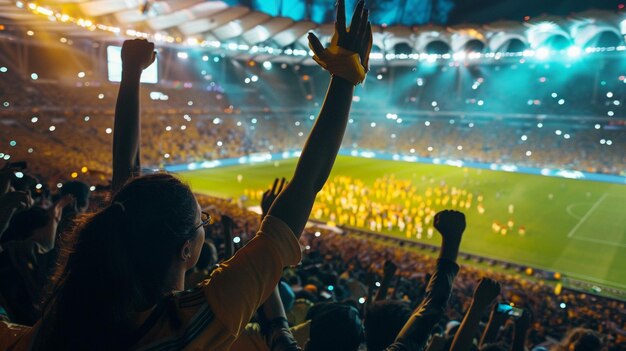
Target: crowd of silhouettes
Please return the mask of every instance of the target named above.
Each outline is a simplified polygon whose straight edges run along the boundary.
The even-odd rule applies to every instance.
[[[317,195],[327,181],[345,133],[357,78],[367,71],[372,32],[364,2],[360,0],[347,28],[344,0],[338,0],[334,45],[326,50],[313,33],[308,37],[319,64],[333,73],[324,102],[300,155],[296,169],[288,181],[279,178],[262,196],[260,217],[223,200],[197,195],[176,176],[163,172],[142,174],[142,127],[140,109],[140,75],[155,59],[154,44],[144,40],[125,41],[122,50],[123,73],[116,104],[112,146],[111,189],[94,191],[84,182],[68,181],[53,192],[19,163],[7,163],[0,172],[0,316],[0,350],[306,350],[310,351],[357,350],[543,350],[592,351],[625,349],[624,303],[606,300],[596,303],[612,312],[579,305],[575,312],[590,309],[583,322],[574,315],[555,316],[531,303],[502,304],[512,281],[498,276],[461,271],[457,260],[466,225],[464,213],[448,209],[435,214],[433,225],[442,238],[437,259],[321,229],[306,228]],[[555,332],[555,318],[559,318],[561,329]],[[533,287],[550,298],[545,289]]]

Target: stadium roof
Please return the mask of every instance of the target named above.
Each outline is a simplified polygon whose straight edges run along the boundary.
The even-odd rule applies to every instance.
[[[27,28],[56,32],[60,35],[92,38],[96,40],[118,41],[127,37],[145,37],[163,44],[219,49],[242,59],[260,56],[265,59],[287,62],[309,61],[306,34],[311,30],[328,41],[333,30],[332,20],[335,0],[306,1],[298,0],[279,1],[243,0],[210,1],[198,0],[143,1],[139,0],[43,0],[36,3],[21,1],[0,0],[0,16]],[[544,47],[562,51],[574,45],[583,50],[589,47],[617,47],[623,45],[626,32],[626,15],[615,11],[590,10],[565,17],[538,16],[525,21],[501,21],[480,25],[459,24],[452,26],[422,25],[386,25],[385,18],[391,23],[403,23],[408,10],[426,2],[418,0],[402,0],[403,5],[393,9],[393,4],[400,4],[395,0],[369,2],[372,8],[380,7],[381,16],[374,19],[374,51],[380,59],[398,56],[467,53],[521,52],[528,49],[535,50]],[[432,3],[438,7],[408,12],[417,24],[426,20],[434,21],[435,12],[447,8],[445,18],[453,11],[455,0],[439,0]],[[429,19],[422,19],[414,13],[429,13]],[[348,9],[352,7],[357,0],[347,0]],[[496,6],[493,13],[503,13]],[[492,0],[476,0],[486,4]]]

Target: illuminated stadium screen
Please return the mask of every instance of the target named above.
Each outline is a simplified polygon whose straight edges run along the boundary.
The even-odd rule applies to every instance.
[[[112,82],[121,82],[122,67],[121,52],[121,47],[117,46],[107,46],[107,60],[108,76],[108,80]],[[158,57],[154,63],[144,70],[141,76],[141,83],[147,83],[154,84],[158,83]]]

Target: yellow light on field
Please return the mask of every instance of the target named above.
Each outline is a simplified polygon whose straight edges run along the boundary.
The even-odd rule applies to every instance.
[[[81,169],[82,174],[83,173],[87,173],[88,172],[88,168],[85,166],[84,165]]]
[[[76,172],[72,172],[71,174],[71,178],[76,178],[78,177],[78,173]]]

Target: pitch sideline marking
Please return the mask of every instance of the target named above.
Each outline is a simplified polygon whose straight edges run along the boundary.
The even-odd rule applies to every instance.
[[[607,193],[604,193],[602,197],[596,201],[596,202],[588,211],[579,221],[575,227],[568,233],[567,238],[571,238],[574,234],[580,227],[589,217],[595,210],[599,205],[608,195]]]

